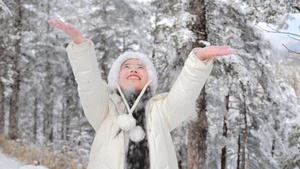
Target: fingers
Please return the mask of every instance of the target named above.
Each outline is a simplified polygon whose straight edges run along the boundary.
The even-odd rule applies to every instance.
[[[50,20],[46,21],[53,26],[55,26],[55,25],[54,21]]]
[[[215,52],[214,51],[213,56],[223,56],[233,54],[236,52],[232,50],[220,50]]]
[[[64,23],[63,21],[56,19],[52,19],[54,20],[48,20],[47,22],[56,28],[57,28],[65,32],[66,33],[68,31],[73,31],[77,30],[74,26],[68,23]]]
[[[211,46],[206,49],[210,52],[208,53],[215,54],[216,56],[227,55],[232,54],[236,52],[233,50],[227,50],[231,47],[227,46]]]
[[[55,18],[56,23],[58,27],[64,29],[66,27],[65,23],[60,20],[56,20]]]
[[[212,49],[229,49],[229,46],[210,46],[207,48]]]
[[[198,51],[196,54],[197,57],[202,60],[213,58],[218,56],[222,56],[229,55],[235,53],[235,51],[233,50],[228,50],[229,48],[229,46],[212,46],[208,47]]]
[[[52,19],[54,20],[48,20],[47,22],[56,28],[60,29],[61,30],[73,40],[73,42],[79,44],[85,41],[85,40],[82,33],[75,27],[72,25],[68,23],[64,23],[63,21],[56,19]]]
[[[52,20],[48,20],[48,23],[55,27],[59,29],[64,30],[66,26],[65,23],[60,20],[54,19]]]
[[[48,20],[47,22],[56,28],[60,29],[61,30],[67,34],[67,35],[72,36],[72,34],[74,34],[77,30],[74,26],[68,23],[64,23],[63,21],[56,19],[52,19],[54,20]]]
[[[48,20],[48,23],[57,28],[65,32],[65,33],[75,31],[77,31],[77,29],[72,25],[68,23],[64,23],[63,21],[55,19],[51,20]]]

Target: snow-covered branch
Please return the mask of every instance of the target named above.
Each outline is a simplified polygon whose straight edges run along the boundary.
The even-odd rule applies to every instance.
[[[287,47],[286,45],[282,44],[288,51],[290,53],[300,54],[300,53],[292,50]]]
[[[263,28],[257,24],[254,25],[256,26],[262,30],[268,33],[277,33],[290,35],[300,37],[300,35],[298,34],[296,34],[289,32],[280,31],[273,28],[268,25],[268,29],[269,28],[272,30],[268,30]]]
[[[300,39],[293,37],[294,36],[300,37],[300,35],[298,34],[293,33],[289,32],[285,32],[277,30],[273,28],[268,25],[267,25],[270,30],[265,29],[260,26],[257,24],[254,25],[256,26],[260,29],[268,33],[272,33],[287,34],[289,38],[290,37],[292,39],[297,40],[295,41],[300,41]],[[289,53],[293,53],[299,55],[300,55],[300,53],[292,50],[288,48],[285,44],[281,44],[288,50]],[[300,59],[300,57],[293,57],[285,56],[286,58],[295,59]]]
[[[0,6],[4,11],[6,13],[12,16],[12,14],[10,10],[5,4],[2,0],[0,0]]]

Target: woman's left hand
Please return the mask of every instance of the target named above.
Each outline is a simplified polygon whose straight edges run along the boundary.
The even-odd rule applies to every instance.
[[[204,48],[202,49],[197,51],[196,54],[197,58],[201,59],[199,60],[204,60],[214,58],[214,57],[227,55],[235,53],[235,51],[233,50],[228,50],[229,48],[229,46],[210,46],[206,48]]]

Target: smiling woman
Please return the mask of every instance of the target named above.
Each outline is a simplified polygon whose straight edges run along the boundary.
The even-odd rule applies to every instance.
[[[113,63],[108,75],[108,83],[109,87],[113,90],[117,90],[117,84],[119,84],[122,90],[123,89],[127,89],[136,93],[139,93],[143,88],[148,81],[152,79],[152,82],[148,85],[151,89],[151,93],[154,95],[157,88],[157,75],[156,70],[153,64],[147,56],[141,53],[137,52],[125,52],[125,53],[119,56]],[[140,79],[137,81],[129,81],[128,76],[136,77]],[[143,84],[141,85],[139,87],[139,84]],[[132,84],[133,86],[130,85]]]
[[[176,156],[170,132],[184,121],[195,116],[195,108],[196,100],[212,69],[213,57],[231,54],[235,51],[228,50],[229,46],[212,46],[204,49],[198,48],[191,51],[179,76],[169,93],[156,94],[157,84],[157,76],[155,68],[149,58],[145,54],[134,52],[126,52],[118,57],[113,63],[108,76],[108,84],[102,80],[96,58],[95,48],[93,42],[83,37],[81,32],[73,26],[58,20],[47,21],[55,27],[63,31],[72,38],[73,42],[68,45],[67,50],[69,58],[75,78],[78,84],[78,90],[84,112],[87,118],[96,131],[96,135],[91,149],[90,158],[88,169],[101,169],[105,168],[114,169],[167,169],[165,168],[177,169],[178,167]]]
[[[135,93],[137,94],[141,92],[141,91],[148,81],[148,74],[146,69],[142,62],[136,59],[129,59],[122,64],[119,74],[119,80],[120,86],[122,90],[131,90]]]

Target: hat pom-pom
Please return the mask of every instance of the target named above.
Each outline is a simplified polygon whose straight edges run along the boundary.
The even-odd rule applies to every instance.
[[[120,128],[125,131],[127,131],[131,129],[136,126],[136,120],[134,119],[135,118],[127,114],[122,114],[123,115],[119,115],[117,118],[117,123]]]
[[[145,135],[144,130],[141,128],[143,127],[137,126],[135,127],[129,131],[129,136],[130,140],[132,140],[134,142],[139,142],[144,139]]]

